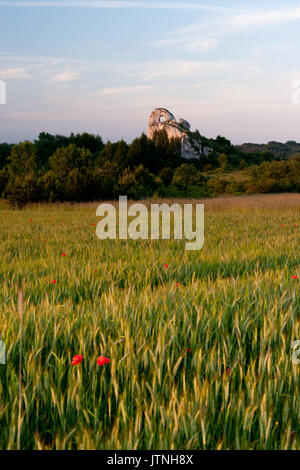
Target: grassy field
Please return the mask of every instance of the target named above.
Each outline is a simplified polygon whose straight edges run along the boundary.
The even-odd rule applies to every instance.
[[[0,206],[0,338],[6,343],[7,365],[0,365],[0,449],[17,449],[19,382],[18,375],[20,342],[17,294],[19,278],[24,277],[25,294],[23,328],[21,449],[300,449],[300,414],[299,365],[293,364],[291,343],[300,338],[300,260],[299,251],[300,195],[273,195],[205,200],[205,243],[202,251],[186,252],[183,241],[99,241],[95,234],[96,204],[34,206],[22,211],[12,211],[3,202]],[[100,354],[111,358],[111,364],[98,366],[96,360]],[[72,357],[81,353],[84,358],[80,365],[71,365]]]

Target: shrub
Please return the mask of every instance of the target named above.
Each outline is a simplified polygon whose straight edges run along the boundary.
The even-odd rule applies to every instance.
[[[10,206],[20,209],[30,202],[35,202],[39,200],[40,196],[39,186],[36,178],[32,175],[28,175],[24,178],[20,177],[10,178],[7,184],[4,192],[4,196],[7,200]]]

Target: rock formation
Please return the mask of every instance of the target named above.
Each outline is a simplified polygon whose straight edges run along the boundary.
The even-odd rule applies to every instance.
[[[184,158],[200,158],[201,154],[207,156],[211,150],[202,144],[200,139],[197,139],[191,136],[190,130],[191,126],[185,119],[181,119],[177,122],[173,114],[164,108],[157,108],[151,113],[148,124],[148,138],[153,139],[155,132],[159,130],[165,129],[169,139],[174,138],[179,138],[181,141],[181,156]]]

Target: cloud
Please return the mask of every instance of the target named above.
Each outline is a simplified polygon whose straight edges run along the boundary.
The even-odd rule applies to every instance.
[[[86,8],[119,9],[123,8],[130,9],[164,9],[206,11],[215,11],[220,9],[219,7],[211,5],[192,3],[194,2],[181,2],[177,3],[171,2],[137,1],[106,1],[72,0],[50,1],[52,0],[36,1],[4,1],[0,0],[0,6],[19,7],[48,7],[79,8]]]
[[[151,45],[157,46],[174,47],[182,50],[202,53],[210,50],[217,46],[221,38],[225,36],[247,32],[251,32],[264,27],[295,21],[300,19],[300,8],[291,8],[283,7],[283,8],[269,11],[255,10],[242,10],[230,11],[230,15],[227,10],[220,10],[211,18],[206,20],[205,22],[195,23],[183,28],[178,29],[174,31],[166,38],[151,43]]]
[[[0,78],[3,79],[11,79],[16,80],[21,79],[28,78],[31,76],[25,68],[19,68],[15,67],[17,68],[0,69]]]
[[[0,52],[0,79],[22,80],[27,79],[41,79],[49,82],[64,83],[73,81],[79,79],[83,69],[87,63],[72,59],[59,57],[51,57],[33,56],[18,54],[9,54],[5,52]]]
[[[126,87],[117,87],[105,88],[101,90],[99,94],[102,95],[110,95],[119,94],[136,93],[140,91],[148,91],[154,88],[151,86],[128,86]]]
[[[78,79],[79,77],[78,73],[70,71],[64,71],[62,72],[57,74],[53,76],[53,81],[58,82],[68,82],[73,81]]]
[[[175,59],[170,59],[166,60],[159,60],[155,62],[151,62],[140,64],[137,66],[127,67],[131,70],[126,74],[132,77],[136,77],[144,81],[148,81],[160,79],[172,79],[173,83],[177,78],[185,78],[191,80],[207,80],[212,81],[217,78],[224,77],[226,72],[230,73],[231,80],[233,76],[241,78],[242,77],[249,78],[260,73],[260,68],[251,62],[231,61],[220,60],[214,61],[207,61]],[[141,72],[141,68],[144,70]]]

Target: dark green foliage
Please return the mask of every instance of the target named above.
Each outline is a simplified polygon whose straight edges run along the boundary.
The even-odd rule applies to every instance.
[[[78,147],[74,144],[69,144],[68,146],[57,149],[55,153],[50,157],[49,162],[50,169],[52,169],[55,173],[58,178],[65,178],[71,171],[75,169],[79,169],[86,172],[89,168],[90,170],[93,165],[93,161],[91,153],[87,150],[83,148]]]
[[[4,191],[4,196],[8,201],[11,206],[19,209],[23,207],[27,204],[31,202],[36,202],[40,200],[40,192],[37,181],[34,175],[30,174],[23,177],[18,176],[14,178],[11,177],[8,182]]]
[[[265,162],[258,166],[254,166],[249,170],[250,176],[250,181],[249,188],[251,192],[264,193],[289,192],[300,192],[300,162],[294,159],[289,161],[269,162]]]
[[[168,139],[165,129],[155,133],[153,140],[148,139],[144,133],[129,144],[123,140],[113,143],[109,141],[104,145],[100,136],[86,133],[67,136],[53,135],[43,132],[34,143],[25,141],[17,145],[0,144],[0,194],[7,198],[10,204],[15,207],[22,207],[28,203],[36,201],[86,201],[115,199],[124,194],[133,199],[147,198],[152,196],[167,197],[205,197],[223,194],[233,194],[265,192],[300,191],[300,154],[295,152],[290,160],[275,161],[279,156],[274,152],[278,143],[271,142],[259,152],[245,153],[240,146],[233,146],[229,140],[221,136],[214,139],[208,139],[200,135],[199,131],[187,133],[194,139],[201,139],[202,145],[210,148],[209,154],[197,159],[181,159],[181,143],[179,139]],[[231,170],[241,170],[237,178],[230,174]],[[296,149],[300,145],[290,141],[291,148]]]
[[[8,158],[8,171],[12,177],[24,177],[29,174],[35,174],[37,170],[38,166],[38,162],[37,153],[35,148],[33,144],[29,141],[25,141],[17,145],[14,145]]]
[[[35,140],[34,143],[38,156],[39,162],[40,167],[48,167],[49,158],[53,155],[56,150],[60,148],[70,146],[68,145],[73,144],[80,148],[84,148],[89,151],[93,154],[97,154],[103,149],[104,145],[102,140],[100,136],[87,133],[79,134],[74,135],[73,132],[69,137],[58,135],[53,135],[44,132],[39,134],[38,140]]]
[[[9,155],[11,151],[12,145],[5,143],[1,144],[0,145],[0,170],[5,167]]]
[[[0,169],[0,197],[1,197],[4,191],[9,179],[9,174],[7,170],[6,169],[2,169],[1,171]]]
[[[165,167],[161,169],[159,173],[159,177],[164,186],[169,186],[173,180],[174,172],[170,167]]]
[[[156,188],[157,187],[154,176],[142,165],[140,165],[132,171],[130,169],[126,169],[119,181],[118,188],[119,186],[120,195],[126,195],[132,199],[140,199],[151,196]]]
[[[271,141],[266,144],[261,144],[245,143],[236,147],[246,154],[253,154],[262,155],[263,151],[273,154],[275,159],[290,159],[295,154],[300,153],[300,143],[293,141],[288,141],[284,143],[273,141]]]

